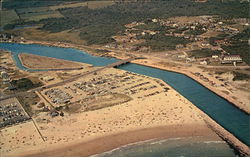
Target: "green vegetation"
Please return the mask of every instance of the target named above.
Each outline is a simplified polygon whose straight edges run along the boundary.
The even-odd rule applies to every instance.
[[[52,11],[50,12],[40,12],[34,13],[24,14],[20,15],[21,19],[27,21],[38,21],[42,19],[54,18],[58,18],[63,17],[58,11]]]
[[[3,8],[8,9],[12,9],[25,8],[38,7],[47,6],[58,5],[64,3],[65,3],[66,0],[59,0],[61,1],[55,0],[49,0],[51,1],[43,0],[24,0],[26,1],[22,0],[4,0],[3,3]]]
[[[48,12],[52,10],[48,7],[33,7],[31,8],[26,8],[16,9],[16,11],[19,15],[22,14],[34,13],[39,12]]]
[[[81,31],[80,35],[81,39],[85,40],[89,44],[104,44],[113,41],[112,36],[118,32],[122,32],[125,24],[130,23],[134,21],[144,21],[148,19],[157,18],[166,18],[176,16],[184,16],[207,15],[212,15],[216,14],[226,18],[239,17],[248,17],[248,12],[249,6],[244,3],[240,3],[237,1],[233,1],[222,3],[216,0],[211,0],[205,3],[196,3],[192,0],[168,0],[170,1],[144,2],[135,2],[117,3],[114,5],[99,9],[92,10],[86,7],[68,8],[63,9],[59,9],[60,12],[65,18],[43,20],[44,27],[42,29],[47,31],[54,32],[58,32],[70,29],[77,29]],[[151,24],[145,27],[153,28],[153,30],[158,30],[162,28],[155,24]],[[139,28],[145,26],[141,25]]]
[[[242,58],[244,62],[246,62],[249,66],[250,64],[250,49],[248,41],[250,36],[250,28],[248,28],[243,31],[244,32],[238,33],[238,34],[234,36],[229,39],[230,45],[227,46],[227,45],[222,46],[223,49],[227,52],[231,54],[236,54],[241,55]]]
[[[17,98],[20,103],[28,114],[30,116],[32,116],[38,112],[40,111],[36,110],[33,110],[32,107],[34,105],[40,101],[40,99],[35,92],[31,93],[27,94],[29,95],[22,96],[18,96]]]
[[[182,34],[183,32],[188,30],[188,28],[182,27],[184,28],[180,28],[174,29],[173,33],[177,33]]]
[[[240,80],[249,80],[250,79],[250,75],[238,72],[234,71],[233,70],[233,74],[234,76],[233,81]]]
[[[197,50],[193,50],[189,52],[188,52],[190,56],[195,56],[193,57],[200,58],[211,57],[213,55],[217,54],[217,55],[221,53],[218,51],[214,51],[210,49],[206,48],[202,48],[204,49]]]
[[[229,37],[230,35],[225,33],[221,33],[223,34],[220,34],[215,37],[213,37],[209,38],[209,43],[214,46],[216,46],[218,45],[214,42],[217,40],[223,40]]]
[[[113,41],[112,36],[113,36],[124,31],[124,25],[136,21],[145,21],[154,18],[167,18],[177,16],[187,16],[210,15],[218,15],[224,18],[248,18],[249,14],[248,15],[249,7],[248,2],[243,2],[241,3],[237,0],[222,2],[218,0],[210,0],[204,3],[197,3],[192,0],[175,0],[139,1],[135,2],[129,1],[122,2],[120,1],[113,5],[104,7],[103,8],[97,7],[99,9],[92,9],[83,6],[71,8],[63,8],[66,6],[65,1],[58,1],[54,0],[48,1],[38,1],[26,0],[25,2],[22,0],[8,0],[4,2],[4,8],[13,8],[17,9],[22,8],[40,7],[40,11],[37,13],[30,13],[21,15],[21,18],[28,20],[35,20],[34,23],[38,23],[43,24],[42,30],[52,32],[61,32],[67,30],[75,30],[80,32],[79,35],[81,39],[86,41],[87,44],[105,44]],[[53,8],[52,5],[65,5],[59,11],[63,17],[59,18],[59,13],[51,14],[51,11],[41,11],[41,7],[48,7]],[[157,24],[150,24],[146,26],[138,26],[141,27],[148,27],[153,30],[162,30],[163,28]],[[89,4],[93,3],[93,6],[102,5],[107,5],[100,2],[99,3],[95,2],[88,2]],[[188,32],[191,34],[200,34],[204,32],[200,31]],[[40,12],[45,13],[40,15]],[[30,15],[32,17],[26,17]]]
[[[117,32],[124,30],[124,28],[123,26],[115,25],[117,26],[108,25],[104,25],[98,24],[100,25],[92,26],[87,26],[81,29],[80,38],[87,41],[87,45],[96,44],[106,44],[114,41],[115,40],[111,38],[112,36],[117,34]]]
[[[42,85],[43,84],[39,83],[34,84],[30,79],[26,78],[22,78],[18,80],[15,80],[11,81],[11,84],[19,90],[22,90],[23,91],[38,87]]]
[[[6,24],[8,25],[4,25],[3,29],[6,30],[11,30],[15,28],[15,25],[13,24]]]
[[[30,0],[4,0],[3,3],[3,8],[8,9],[14,9],[25,8],[40,7],[44,7],[51,6],[51,9],[55,10],[61,8],[71,8],[76,7],[89,5],[87,6],[92,9],[100,8],[114,4],[114,1],[112,0],[74,0],[76,1],[70,0]],[[69,4],[69,2],[74,2],[71,4]]]
[[[8,24],[12,24],[18,21],[19,19],[18,15],[16,14],[15,10],[3,10],[1,11],[0,12],[0,26],[4,26]]]
[[[146,40],[144,43],[138,44],[138,46],[146,46],[146,47],[150,46],[150,47],[153,51],[157,51],[172,50],[176,48],[176,45],[181,44],[185,45],[191,42],[191,40],[186,39],[182,37],[167,36],[162,32],[160,33],[158,33],[154,35],[145,34],[147,35],[138,37]]]
[[[58,18],[63,17],[60,13],[60,12],[53,10],[52,10],[48,7],[35,7],[31,8],[26,8],[16,9],[16,11],[22,20],[27,21],[38,21],[42,19],[54,18]]]
[[[99,0],[95,1],[97,0],[93,1],[89,1],[76,3],[69,4],[65,4],[54,6],[49,7],[53,10],[55,10],[63,8],[72,8],[86,6],[91,9],[96,9],[105,7],[111,5],[113,5],[115,2],[111,0],[103,0],[97,1]]]

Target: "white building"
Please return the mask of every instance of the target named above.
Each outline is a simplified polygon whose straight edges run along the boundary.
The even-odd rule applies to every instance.
[[[243,62],[241,56],[239,55],[227,55],[223,57],[221,62],[222,64],[231,63],[239,63]]]
[[[203,65],[207,65],[208,64],[207,61],[203,60],[205,61],[201,61],[200,64]]]
[[[220,57],[217,55],[212,55],[213,60],[214,59],[218,59]]]

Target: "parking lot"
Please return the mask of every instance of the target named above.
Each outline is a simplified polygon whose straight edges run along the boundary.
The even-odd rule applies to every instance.
[[[0,102],[0,128],[13,125],[24,122],[25,121],[30,119],[30,118],[26,112],[24,110],[21,105],[16,98],[12,98]]]

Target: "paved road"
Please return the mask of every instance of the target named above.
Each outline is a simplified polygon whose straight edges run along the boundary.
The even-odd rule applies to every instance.
[[[69,79],[65,80],[62,81],[57,83],[45,86],[44,86],[37,88],[22,92],[19,92],[14,94],[2,96],[0,97],[0,101],[3,100],[15,97],[20,96],[31,93],[36,91],[40,91],[45,89],[52,88],[58,86],[64,85],[65,84],[76,80],[84,76],[92,74],[107,68],[117,67],[117,66],[131,62],[132,60],[136,60],[133,58],[128,58],[130,59],[122,60],[121,60],[117,62],[107,65],[103,67],[101,67],[95,70],[81,74],[75,76]],[[141,58],[137,58],[135,59],[139,59]]]

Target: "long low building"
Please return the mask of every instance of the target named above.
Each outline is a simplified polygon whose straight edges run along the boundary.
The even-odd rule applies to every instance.
[[[243,61],[240,55],[226,55],[222,58],[221,62],[222,64],[233,63],[239,63],[243,62]]]

